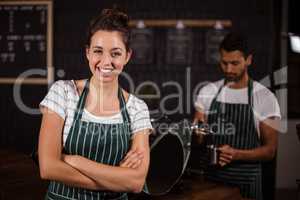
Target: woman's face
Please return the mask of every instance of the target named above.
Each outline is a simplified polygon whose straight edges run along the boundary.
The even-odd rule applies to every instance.
[[[100,30],[95,32],[90,41],[90,46],[86,50],[86,54],[89,64],[90,69],[95,79],[101,82],[111,82],[117,79],[118,75],[122,72],[124,66],[129,60],[131,55],[131,51],[127,51],[124,43],[122,39],[121,33],[114,31],[108,31]]]

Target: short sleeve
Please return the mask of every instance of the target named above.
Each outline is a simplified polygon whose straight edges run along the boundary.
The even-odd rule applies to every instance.
[[[218,90],[218,85],[213,83],[209,83],[200,90],[198,96],[197,94],[196,100],[194,104],[196,110],[198,111],[205,112],[205,113],[209,111],[210,105]]]
[[[61,81],[56,81],[50,88],[47,94],[44,98],[39,104],[40,108],[42,107],[46,107],[58,114],[58,115],[64,119],[65,119],[66,115],[66,100],[67,102],[66,94],[65,85],[64,81],[60,80]]]
[[[132,134],[134,134],[142,130],[148,129],[152,129],[153,128],[150,120],[150,116],[148,107],[145,102],[137,98],[132,96],[133,100],[132,105],[131,103],[128,109],[130,117],[131,123],[131,128]]]
[[[280,108],[276,97],[275,96],[272,92],[266,89],[261,89],[263,90],[258,91],[254,97],[256,98],[256,102],[254,102],[254,107],[253,109],[256,116],[259,120],[260,121],[262,121],[270,117],[276,117],[281,118]]]

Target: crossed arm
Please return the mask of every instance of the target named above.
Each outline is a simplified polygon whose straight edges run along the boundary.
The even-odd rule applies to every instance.
[[[279,130],[278,126],[280,121],[278,117],[271,117],[264,120],[259,123],[260,134],[262,145],[259,147],[253,149],[245,150],[240,149],[236,149],[228,145],[224,145],[219,148],[220,152],[220,156],[219,165],[223,166],[235,160],[246,160],[250,161],[263,160],[271,160],[275,155],[277,146],[278,138],[278,130]],[[204,113],[198,111],[195,115],[194,122],[201,121],[206,122],[206,117]]]
[[[107,190],[119,192],[140,192],[143,187],[148,169],[149,163],[149,155],[148,130],[144,130],[145,134],[141,133],[136,133],[132,139],[132,144],[131,149],[119,166],[110,166],[93,161],[81,156],[71,155],[62,155],[62,132],[64,121],[60,116],[46,108],[42,108],[43,115],[39,141],[39,156],[40,174],[43,179],[59,181],[71,186],[84,188],[94,190]]]

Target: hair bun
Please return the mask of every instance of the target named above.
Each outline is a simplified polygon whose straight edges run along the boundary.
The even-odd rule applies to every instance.
[[[101,15],[105,17],[108,20],[115,23],[123,26],[124,27],[128,27],[128,23],[129,19],[128,15],[116,9],[103,9],[101,13]]]
[[[86,43],[89,47],[93,34],[100,30],[109,31],[117,31],[121,33],[122,34],[122,38],[127,50],[129,50],[130,36],[129,20],[129,17],[123,12],[115,8],[111,9],[104,9],[95,16],[90,22],[87,32],[87,36]]]

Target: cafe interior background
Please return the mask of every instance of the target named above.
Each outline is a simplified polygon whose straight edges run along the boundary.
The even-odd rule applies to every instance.
[[[142,98],[146,95],[153,95],[152,98],[145,99],[150,109],[156,110],[163,100],[166,109],[175,111],[169,114],[169,118],[175,122],[185,119],[191,120],[194,112],[193,101],[193,93],[199,83],[218,80],[221,76],[218,66],[218,46],[225,33],[234,30],[240,30],[248,36],[250,45],[254,50],[254,62],[250,69],[250,73],[253,78],[272,90],[278,98],[283,116],[282,123],[283,128],[280,134],[276,158],[264,164],[263,186],[265,199],[296,199],[297,191],[297,179],[300,179],[300,141],[297,135],[296,125],[300,123],[300,62],[299,43],[300,27],[297,21],[299,14],[297,0],[230,0],[226,1],[216,0],[157,0],[145,1],[133,0],[47,1],[2,1],[0,3],[0,109],[0,138],[1,160],[0,173],[4,174],[5,169],[14,167],[14,163],[13,154],[21,154],[29,157],[37,143],[41,119],[38,106],[53,81],[61,79],[77,79],[89,77],[89,71],[84,55],[84,46],[85,32],[89,20],[101,9],[116,6],[128,12],[133,30],[133,42],[134,56],[124,71],[133,77],[133,88],[125,77],[120,80],[126,89],[130,89]],[[170,94],[178,94],[178,86],[163,84],[171,80],[178,83],[183,91],[183,103],[179,102],[179,98],[165,98]],[[12,175],[0,176],[0,185],[11,182]],[[34,6],[36,10],[30,14],[24,9],[19,9],[27,3]],[[157,84],[161,97],[157,97],[156,89],[150,84],[140,85],[146,81]],[[22,171],[22,165],[18,165],[14,170]],[[20,182],[25,181],[27,177],[18,177]]]

